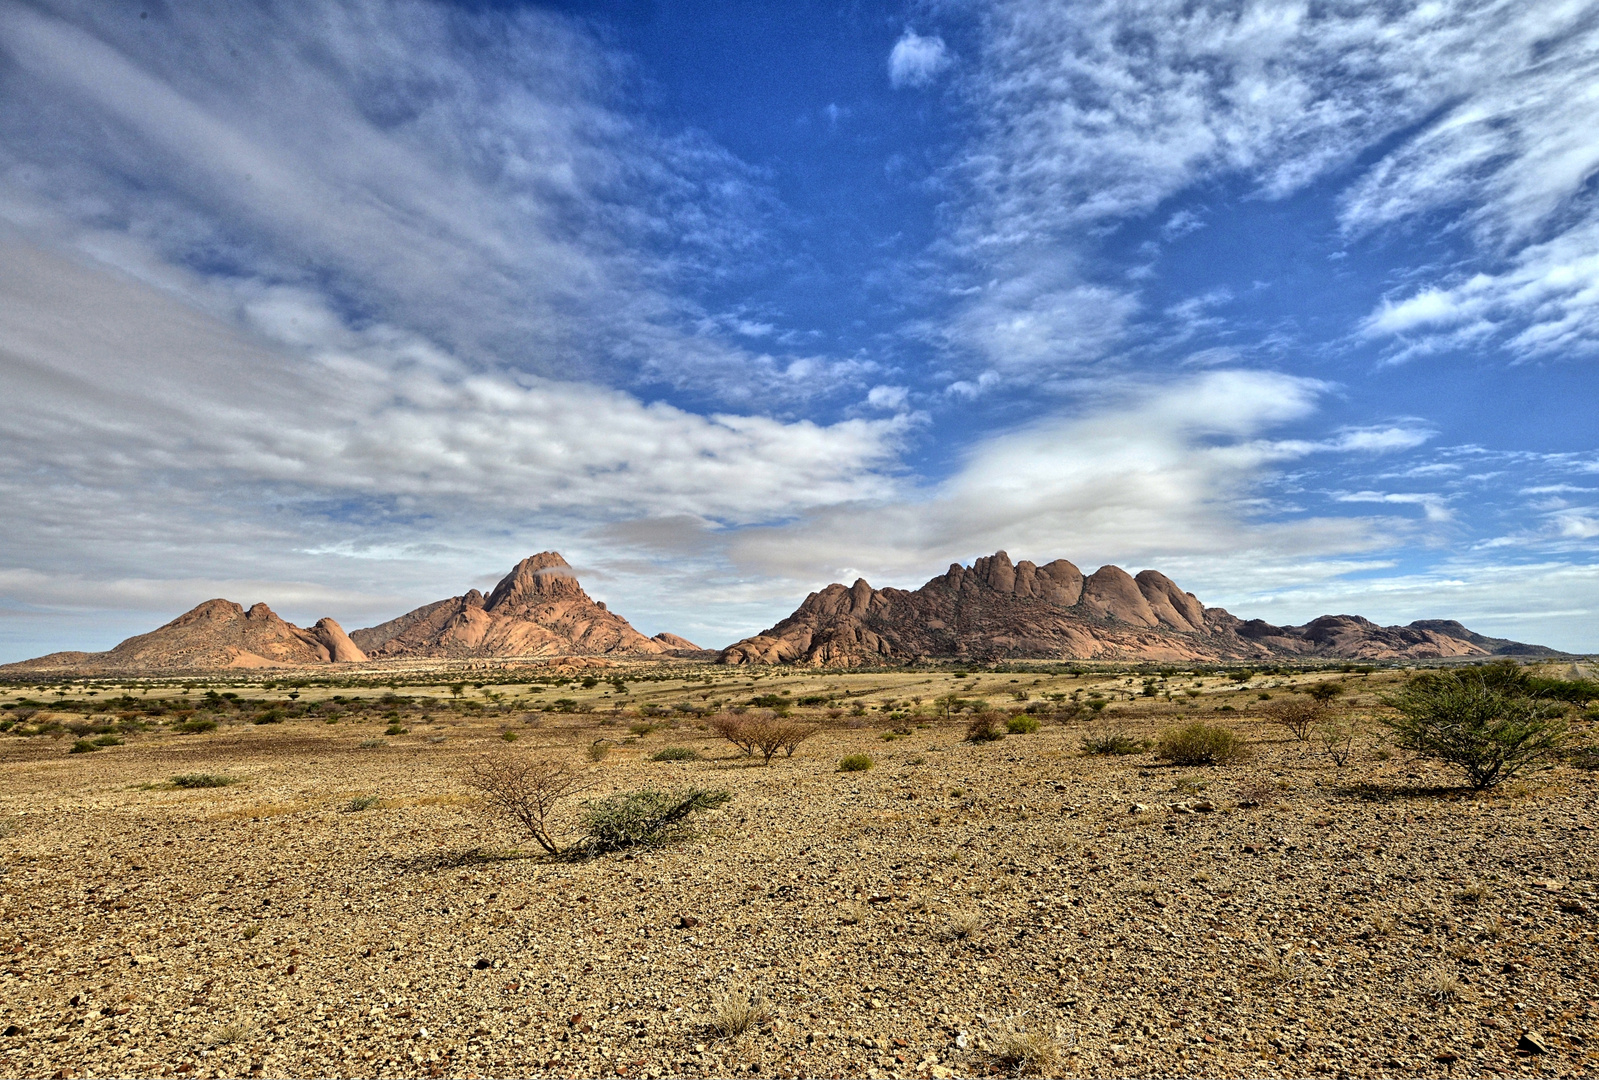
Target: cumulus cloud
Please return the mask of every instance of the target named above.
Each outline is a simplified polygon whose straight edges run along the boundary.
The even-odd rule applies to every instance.
[[[938,36],[921,36],[910,28],[906,29],[891,51],[888,66],[891,84],[896,88],[926,86],[951,65],[952,61],[943,39]]]

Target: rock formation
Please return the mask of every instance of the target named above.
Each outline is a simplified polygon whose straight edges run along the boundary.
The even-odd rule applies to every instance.
[[[366,657],[332,618],[323,618],[308,630],[284,621],[261,602],[246,610],[240,605],[224,599],[212,599],[201,604],[153,632],[129,638],[108,652],[94,653],[75,652],[57,653],[5,667],[0,670],[39,672],[58,670],[90,673],[98,671],[178,671],[296,666],[365,661]]]
[[[569,564],[556,552],[544,552],[523,560],[485,597],[474,588],[463,595],[429,604],[375,627],[354,631],[350,639],[372,659],[411,657],[448,658],[509,658],[575,654],[592,656],[673,655],[702,652],[692,643],[675,635],[661,634],[649,639],[634,629],[626,620],[590,598],[578,582]]]
[[[1258,620],[1245,622],[1218,608],[1208,608],[1161,573],[1146,569],[1134,577],[1110,564],[1085,577],[1072,563],[1060,559],[1041,566],[1025,561],[1014,564],[1002,550],[967,567],[956,564],[915,591],[873,588],[865,581],[832,585],[809,596],[791,616],[764,632],[728,647],[720,654],[723,663],[791,663],[828,666],[894,664],[926,659],[996,660],[1014,658],[1226,661],[1302,657],[1378,660],[1503,655],[1558,655],[1552,650],[1477,635],[1455,622],[1423,621],[1404,627],[1381,627],[1356,616],[1326,616],[1300,627],[1275,627]]]

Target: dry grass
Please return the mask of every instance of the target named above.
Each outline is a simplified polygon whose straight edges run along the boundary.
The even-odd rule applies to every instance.
[[[1054,1038],[1036,1029],[1024,1029],[1009,1021],[995,1039],[992,1052],[994,1057],[1016,1075],[1054,1075],[1060,1056],[1059,1046]]]
[[[718,1038],[727,1039],[736,1038],[770,1019],[772,1012],[770,1005],[759,992],[745,988],[735,988],[713,998],[709,1028]]]
[[[1425,972],[1416,979],[1415,986],[1418,992],[1435,1001],[1453,1000],[1461,995],[1465,988],[1465,984],[1456,974],[1443,968],[1434,968]]]

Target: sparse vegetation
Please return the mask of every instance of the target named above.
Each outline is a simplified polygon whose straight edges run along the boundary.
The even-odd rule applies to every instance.
[[[1011,734],[1028,734],[1037,732],[1039,728],[1039,722],[1035,717],[1027,715],[1015,715],[1006,720],[1006,731]]]
[[[1312,697],[1296,697],[1274,701],[1261,711],[1267,720],[1288,730],[1297,741],[1304,742],[1310,738],[1314,728],[1325,717],[1327,710],[1324,703]]]
[[[1181,766],[1222,765],[1235,763],[1247,757],[1247,748],[1231,729],[1195,721],[1180,727],[1169,729],[1161,734],[1156,747],[1156,758]]]
[[[650,760],[660,762],[699,761],[700,757],[699,753],[694,749],[687,747],[673,746],[664,748],[651,755]]]
[[[1038,1029],[1021,1029],[1014,1020],[1007,1023],[994,1040],[992,1055],[1017,1075],[1055,1075],[1060,1050],[1055,1040]]]
[[[341,809],[345,812],[360,812],[379,805],[379,797],[372,795],[357,795],[348,800]]]
[[[171,778],[171,782],[174,787],[185,789],[219,788],[229,786],[240,782],[237,778],[221,774],[199,773],[178,774]]]
[[[855,753],[844,756],[839,763],[838,770],[842,772],[857,772],[870,770],[874,765],[874,761],[869,755],[862,753]]]
[[[997,713],[985,710],[972,716],[968,723],[964,740],[974,743],[992,742],[1005,738],[1005,733],[1001,728],[1002,717]]]

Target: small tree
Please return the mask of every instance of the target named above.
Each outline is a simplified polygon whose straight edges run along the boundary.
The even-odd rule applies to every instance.
[[[1324,703],[1312,698],[1291,698],[1270,703],[1263,711],[1269,721],[1285,728],[1300,742],[1306,741],[1315,727],[1324,717],[1327,711]]]
[[[556,803],[561,799],[586,789],[589,785],[587,779],[564,763],[500,755],[483,759],[474,765],[465,780],[485,796],[491,811],[510,818],[550,854],[559,854],[559,848],[549,832],[550,817]]]
[[[1311,685],[1303,690],[1315,701],[1324,705],[1344,692],[1344,686],[1340,683],[1329,681],[1323,681]]]
[[[1398,712],[1380,719],[1403,749],[1450,763],[1464,770],[1472,786],[1479,790],[1491,788],[1557,752],[1567,737],[1567,727],[1562,717],[1564,706],[1525,692],[1519,682],[1498,677],[1497,671],[1466,670],[1419,673],[1398,693],[1384,701]]]

